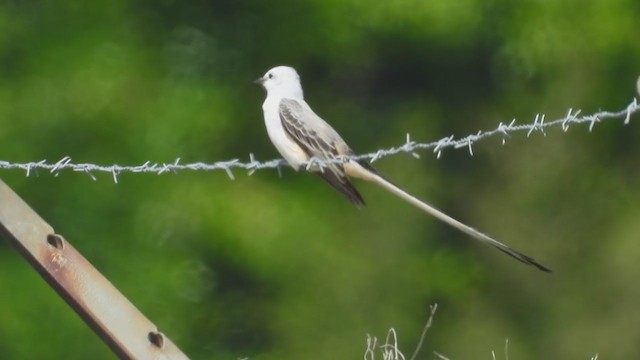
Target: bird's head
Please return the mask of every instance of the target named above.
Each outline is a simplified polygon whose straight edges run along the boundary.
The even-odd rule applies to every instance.
[[[264,76],[255,80],[255,83],[262,85],[266,89],[268,96],[273,95],[282,97],[297,98],[302,99],[303,95],[299,76],[294,68],[287,66],[277,66],[266,72]]]

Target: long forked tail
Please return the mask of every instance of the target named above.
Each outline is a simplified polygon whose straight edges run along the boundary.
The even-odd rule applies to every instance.
[[[466,225],[451,217],[434,207],[416,198],[395,185],[389,181],[385,179],[374,170],[366,169],[372,175],[364,177],[368,180],[372,181],[408,202],[421,209],[427,213],[461,231],[482,242],[490,245],[518,260],[528,265],[532,265],[542,271],[547,272],[552,272],[550,269],[542,265],[532,258],[524,254],[512,249],[506,245],[484,234],[473,228]]]

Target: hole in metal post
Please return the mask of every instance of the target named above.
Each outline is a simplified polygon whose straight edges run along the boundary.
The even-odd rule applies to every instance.
[[[62,249],[64,246],[64,242],[61,236],[56,234],[51,234],[47,236],[47,243],[51,246],[57,249]]]
[[[158,332],[152,332],[149,332],[148,337],[149,340],[152,344],[161,349],[163,346],[164,341],[164,337],[162,333]]]

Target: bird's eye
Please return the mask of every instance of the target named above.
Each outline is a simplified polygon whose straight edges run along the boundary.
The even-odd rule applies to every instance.
[[[269,73],[268,76],[269,79],[272,79],[273,78],[273,74]]]

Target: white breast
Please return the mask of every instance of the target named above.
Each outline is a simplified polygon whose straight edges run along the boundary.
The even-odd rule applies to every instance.
[[[283,127],[279,114],[279,106],[280,100],[272,97],[267,97],[262,107],[263,109],[266,128],[270,139],[278,151],[291,166],[297,171],[302,163],[308,162],[309,158],[299,145],[292,140],[286,133]]]

